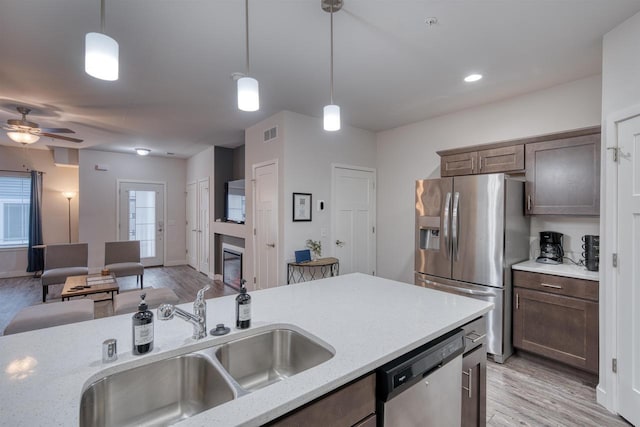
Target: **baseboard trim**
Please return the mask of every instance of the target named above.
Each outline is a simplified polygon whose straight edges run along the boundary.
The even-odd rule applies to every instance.
[[[0,272],[0,278],[4,279],[5,278],[11,278],[24,277],[33,276],[34,274],[35,273],[30,273],[23,271],[12,271],[8,272]]]
[[[223,278],[222,274],[214,274],[213,276],[213,280],[215,280],[222,281],[223,279]]]
[[[186,265],[188,264],[186,259],[182,259],[184,260],[165,261],[164,264],[165,267],[176,266]]]

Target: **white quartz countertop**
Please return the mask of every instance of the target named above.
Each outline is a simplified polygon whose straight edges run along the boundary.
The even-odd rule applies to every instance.
[[[192,326],[181,320],[155,321],[154,351],[142,356],[134,356],[131,351],[131,315],[123,315],[0,337],[0,412],[3,425],[20,426],[78,426],[80,400],[83,390],[98,378],[150,362],[216,345],[255,333],[274,324],[293,325],[315,336],[335,350],[335,356],[326,362],[294,376],[184,420],[179,425],[257,426],[274,419],[367,373],[387,362],[484,314],[494,306],[490,303],[362,274],[352,274],[326,279],[252,292],[252,327],[242,331],[232,328],[231,334],[221,337],[207,337],[197,342],[191,338]],[[207,300],[208,330],[218,323],[235,324],[235,303],[233,295]],[[118,361],[107,364],[101,363],[102,341],[115,337],[118,341]],[[191,304],[182,304],[181,308],[191,311]]]
[[[599,281],[599,272],[595,271],[588,271],[585,267],[572,264],[556,264],[558,265],[539,263],[534,260],[527,261],[512,265],[512,269],[537,273],[568,277],[595,281]]]

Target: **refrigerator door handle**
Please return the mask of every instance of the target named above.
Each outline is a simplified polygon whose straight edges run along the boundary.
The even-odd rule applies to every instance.
[[[419,278],[419,280],[435,288],[439,288],[445,290],[450,290],[470,295],[479,296],[490,297],[494,297],[497,295],[493,292],[487,291],[482,291],[458,287],[450,285],[446,285],[426,279]]]
[[[451,254],[449,234],[450,213],[451,199],[451,192],[448,192],[445,197],[444,209],[443,230],[444,247],[446,254],[447,259],[451,258],[450,254]]]
[[[452,233],[452,248],[453,246],[452,254],[453,260],[457,260],[458,255],[459,221],[459,193],[455,191],[453,199],[453,208],[451,225]]]

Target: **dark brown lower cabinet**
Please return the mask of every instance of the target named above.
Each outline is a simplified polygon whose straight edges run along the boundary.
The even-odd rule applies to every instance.
[[[554,293],[522,288],[514,287],[513,345],[517,348],[553,359],[589,372],[598,373],[598,303],[593,301]],[[553,285],[556,293],[559,285]]]
[[[372,373],[322,397],[293,412],[267,425],[282,427],[324,427],[328,426],[337,427],[374,427],[376,422],[375,417],[375,374]]]
[[[463,371],[462,380],[462,427],[481,427],[486,425],[486,365],[487,359],[485,346],[481,345],[463,356],[462,367]]]

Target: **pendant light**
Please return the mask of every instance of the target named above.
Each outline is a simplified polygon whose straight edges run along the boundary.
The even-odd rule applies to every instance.
[[[330,53],[330,104],[325,106],[323,111],[324,115],[324,130],[329,131],[335,131],[340,130],[341,126],[340,119],[340,107],[334,104],[333,97],[333,77],[334,67],[333,60],[334,56],[333,49],[333,12],[340,10],[343,4],[343,0],[321,0],[321,7],[326,11],[330,13],[330,44],[331,48]]]
[[[245,0],[245,26],[246,48],[246,74],[237,80],[238,107],[240,110],[250,112],[259,110],[259,85],[256,79],[249,77],[250,68],[249,51],[249,19],[248,0]]]
[[[85,37],[85,69],[86,73],[101,80],[112,81],[118,80],[119,74],[119,47],[117,42],[112,38],[105,34],[105,0],[100,0],[101,10],[100,8],[101,24],[100,33],[94,32],[87,33]]]

